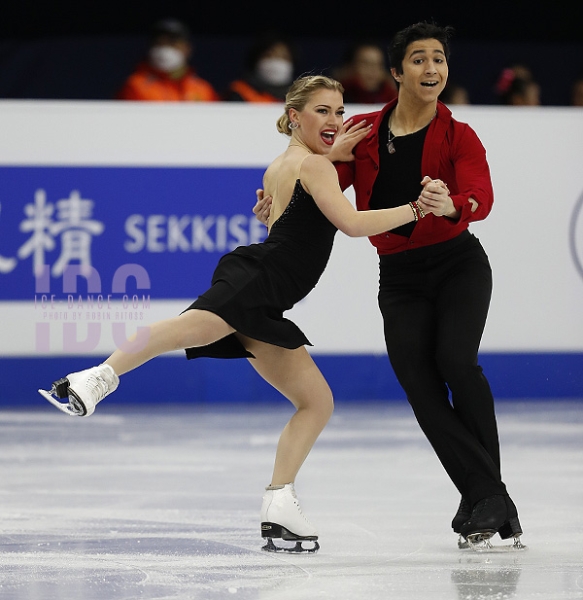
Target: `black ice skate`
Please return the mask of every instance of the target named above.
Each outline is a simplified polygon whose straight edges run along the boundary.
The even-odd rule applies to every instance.
[[[71,416],[90,416],[95,410],[96,404],[115,390],[119,384],[119,379],[111,367],[105,363],[100,365],[80,372],[70,374],[66,377],[53,382],[50,392],[39,388],[38,392],[48,401],[61,411]],[[67,402],[60,401],[67,398]]]
[[[467,541],[470,548],[477,552],[493,552],[521,550],[527,549],[520,539],[523,532],[519,521],[516,507],[509,496],[498,495],[483,499],[474,506],[470,519],[461,527],[461,534]],[[491,539],[497,532],[503,540],[513,538],[513,545],[492,546]]]
[[[458,541],[458,549],[466,549],[470,547],[467,541],[461,534],[461,527],[471,516],[472,511],[470,503],[466,499],[462,497],[456,514],[453,519],[451,525],[452,528],[455,533],[459,534]]]
[[[318,535],[314,527],[303,514],[298,502],[293,483],[282,486],[269,486],[266,490],[261,511],[261,532],[262,538],[267,538],[267,543],[261,550],[272,552],[315,553],[319,550]],[[276,546],[272,538],[280,539],[296,543],[292,546]],[[302,542],[311,542],[312,546],[308,548],[303,547]]]

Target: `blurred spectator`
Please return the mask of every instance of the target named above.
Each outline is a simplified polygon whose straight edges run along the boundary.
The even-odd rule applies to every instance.
[[[134,73],[128,78],[116,97],[122,100],[167,101],[216,101],[221,99],[211,84],[197,75],[188,63],[194,49],[191,36],[186,24],[174,19],[165,19],[155,23],[147,56],[143,62],[138,65]]]
[[[471,104],[468,92],[466,88],[454,82],[448,80],[446,86],[438,99],[447,105],[467,105]]]
[[[384,104],[397,97],[397,86],[387,67],[384,49],[382,45],[374,41],[359,41],[349,48],[342,63],[333,76],[343,84],[345,89],[344,98],[345,103]]]
[[[571,90],[571,97],[570,102],[571,106],[583,106],[583,75],[574,81]]]
[[[534,79],[530,70],[525,65],[517,64],[503,70],[496,84],[496,90],[501,104],[513,106],[537,106],[541,105],[541,100],[540,96],[541,92],[539,83]]]
[[[531,69],[526,65],[522,63],[515,63],[510,67],[514,73],[516,77],[526,80],[530,80],[534,79]]]
[[[276,32],[269,32],[255,40],[247,53],[244,70],[242,77],[231,82],[223,95],[223,99],[227,101],[266,103],[283,102],[289,87],[294,79],[297,60],[295,47],[290,40]]]

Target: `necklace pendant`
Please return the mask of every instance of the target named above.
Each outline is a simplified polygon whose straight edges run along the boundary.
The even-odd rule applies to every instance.
[[[387,151],[388,149],[389,154],[394,154],[396,151],[396,149],[394,145],[392,140],[390,140],[387,144]]]

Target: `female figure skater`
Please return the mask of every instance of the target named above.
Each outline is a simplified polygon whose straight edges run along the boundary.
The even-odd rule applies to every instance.
[[[318,550],[316,529],[302,513],[294,491],[294,481],[301,466],[333,411],[333,398],[329,386],[305,348],[310,343],[301,330],[282,315],[314,288],[327,264],[337,228],[351,237],[378,234],[421,218],[424,214],[413,201],[394,208],[358,213],[342,193],[335,168],[325,156],[338,136],[342,135],[344,144],[353,146],[365,136],[369,128],[343,125],[343,88],[337,81],[321,76],[307,76],[294,81],[286,97],[285,111],[276,124],[278,131],[290,137],[289,147],[266,170],[263,180],[264,189],[273,198],[271,225],[265,242],[238,248],[222,257],[214,273],[211,287],[178,316],[151,325],[145,340],[135,337],[124,347],[117,349],[104,363],[55,382],[50,392],[38,390],[46,399],[70,415],[90,416],[97,404],[118,387],[120,376],[162,353],[184,348],[188,359],[204,356],[223,358],[247,357],[260,375],[292,402],[297,410],[285,427],[279,440],[271,483],[266,489],[261,512],[261,536],[268,539],[267,550],[277,550],[271,538],[297,541],[294,551],[304,551],[301,540],[315,541],[311,551]]]

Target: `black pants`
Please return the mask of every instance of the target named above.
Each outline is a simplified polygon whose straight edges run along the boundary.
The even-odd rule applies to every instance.
[[[492,274],[487,255],[477,238],[467,231],[452,240],[417,249],[380,257],[380,278],[379,305],[383,316],[386,345],[393,369],[408,398],[419,424],[448,474],[459,491],[472,505],[488,496],[507,493],[501,478],[499,443],[493,397],[487,380],[478,364],[478,351],[489,308],[492,288]]]

